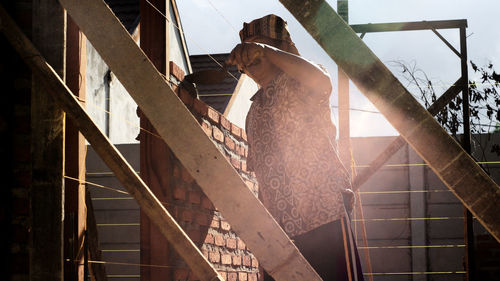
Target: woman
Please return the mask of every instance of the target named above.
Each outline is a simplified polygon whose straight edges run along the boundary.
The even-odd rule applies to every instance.
[[[232,51],[227,64],[236,66],[260,85],[260,90],[251,98],[253,102],[247,116],[246,125],[249,146],[247,162],[248,169],[255,172],[259,185],[259,198],[313,267],[324,280],[363,280],[359,260],[347,222],[347,214],[344,202],[343,194],[351,194],[349,176],[339,160],[335,146],[335,128],[330,118],[329,96],[332,89],[329,74],[317,65],[301,57],[289,35],[286,22],[276,15],[269,15],[245,24],[240,33],[241,42]],[[265,274],[265,280],[274,280]]]

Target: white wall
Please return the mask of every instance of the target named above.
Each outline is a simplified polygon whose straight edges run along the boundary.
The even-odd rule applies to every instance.
[[[245,129],[245,122],[246,116],[251,105],[250,99],[258,90],[258,86],[251,78],[244,74],[242,74],[240,78],[237,86],[235,90],[235,94],[232,98],[224,114],[226,118],[234,124],[241,128]]]
[[[139,132],[139,126],[140,122],[136,112],[137,106],[136,104],[113,73],[109,71],[109,67],[105,63],[89,41],[87,41],[87,78],[86,76],[87,98],[86,103],[87,107],[87,111],[94,121],[99,127],[110,139],[113,144],[137,143],[136,138]]]

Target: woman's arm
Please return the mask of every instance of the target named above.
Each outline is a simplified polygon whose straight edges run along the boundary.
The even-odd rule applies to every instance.
[[[281,50],[268,45],[257,43],[243,43],[236,46],[231,53],[227,63],[232,65],[236,65],[242,70],[247,73],[253,78],[258,78],[265,77],[273,73],[268,73],[272,66],[277,68],[286,73],[304,86],[318,93],[330,93],[332,88],[331,85],[330,76],[317,65],[301,57]]]

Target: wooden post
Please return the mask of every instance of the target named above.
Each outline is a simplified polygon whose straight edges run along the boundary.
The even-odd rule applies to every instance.
[[[411,95],[397,79],[377,57],[370,50],[354,32],[325,1],[308,1],[309,5],[304,5],[302,1],[296,0],[279,0],[288,9],[344,71],[357,86],[400,133],[419,155],[424,159],[443,182],[477,218],[481,224],[500,242],[500,220],[498,214],[500,210],[500,188],[475,162],[460,146]]]
[[[318,276],[258,199],[246,185],[238,173],[221,152],[207,136],[198,122],[172,90],[161,75],[135,43],[104,2],[100,0],[79,1],[75,0],[61,0],[62,4],[68,11],[133,98],[172,151],[197,182],[204,192],[230,223],[233,229],[245,242],[258,259],[261,265],[277,280],[321,280]],[[101,19],[98,21],[91,20],[89,17]],[[246,215],[252,213],[251,218]]]
[[[63,252],[64,186],[63,182],[64,158],[64,113],[53,101],[50,97],[51,93],[43,87],[39,77],[33,77],[31,107],[31,123],[32,131],[31,140],[32,166],[31,207],[31,229],[30,266],[30,280],[63,280]],[[65,75],[66,13],[56,0],[40,0],[33,2],[33,42],[63,80]]]
[[[143,113],[139,111],[141,130],[139,135],[140,145],[140,173],[141,177],[158,199],[162,202],[168,202],[167,190],[171,189],[172,165],[172,153],[163,140],[158,138],[155,130],[151,123]],[[167,62],[167,58],[169,23],[163,15],[169,16],[169,0],[140,0],[140,21],[140,47],[159,71],[168,77],[169,68]],[[141,210],[140,221],[140,258],[142,264],[168,265],[170,249],[167,241],[156,226],[150,220],[145,212]],[[170,280],[171,274],[170,268],[147,267],[141,267],[140,274],[141,280],[148,281]],[[154,136],[149,132],[154,132]]]
[[[73,280],[84,281],[84,249],[83,245],[86,226],[85,181],[85,139],[71,120],[67,120],[66,125],[65,150],[65,175],[80,180],[65,179],[65,222],[64,226],[65,238],[65,258],[71,260],[65,263],[65,280]],[[86,66],[86,38],[79,30],[77,25],[68,16],[67,33],[67,69],[66,82],[68,86],[84,107],[85,102]]]
[[[109,140],[100,130],[64,83],[12,20],[0,5],[0,28],[12,45],[31,69],[40,82],[47,90],[45,94],[58,104],[72,119],[98,154],[114,173],[117,178],[136,200],[141,208],[147,213],[149,217],[160,229],[163,235],[168,239],[179,254],[191,268],[198,278],[203,281],[213,281],[222,279],[196,246],[170,215],[161,203],[148,188]],[[62,280],[62,269],[54,273],[36,274],[44,278],[37,278],[37,280]],[[57,255],[53,250],[44,257],[48,260],[52,261],[51,255]],[[56,269],[50,262],[47,266]],[[59,261],[62,265],[62,254]],[[61,234],[59,240],[63,239]]]

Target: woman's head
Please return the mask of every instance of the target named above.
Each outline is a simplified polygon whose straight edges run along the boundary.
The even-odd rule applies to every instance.
[[[298,51],[293,42],[288,31],[287,24],[281,17],[271,14],[254,20],[249,23],[244,23],[242,29],[239,34],[242,42],[253,42],[267,44],[287,52],[299,55]]]

